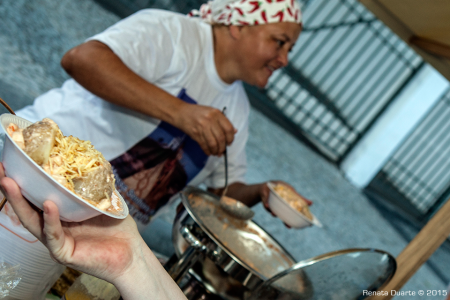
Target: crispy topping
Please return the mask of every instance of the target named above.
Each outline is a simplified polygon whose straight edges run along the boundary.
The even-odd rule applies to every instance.
[[[58,130],[55,140],[55,145],[51,151],[50,156],[50,169],[53,175],[59,174],[64,176],[69,183],[70,189],[73,190],[73,178],[84,177],[88,173],[95,170],[104,164],[106,161],[102,154],[97,150],[94,147],[89,141],[84,141],[72,136],[64,136],[60,130]]]

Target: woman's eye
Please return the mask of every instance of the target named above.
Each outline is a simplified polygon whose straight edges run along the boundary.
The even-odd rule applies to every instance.
[[[275,41],[277,42],[278,46],[278,47],[282,48],[286,43],[286,41],[280,40]]]

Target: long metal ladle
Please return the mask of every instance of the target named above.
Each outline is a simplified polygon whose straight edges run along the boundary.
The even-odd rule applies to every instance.
[[[229,214],[239,219],[246,220],[252,219],[255,213],[247,206],[243,203],[239,201],[229,197],[225,196],[228,189],[228,164],[227,151],[226,147],[224,152],[225,174],[225,186],[223,190],[222,194],[220,198],[220,206]],[[221,113],[225,114],[226,107],[224,107]]]

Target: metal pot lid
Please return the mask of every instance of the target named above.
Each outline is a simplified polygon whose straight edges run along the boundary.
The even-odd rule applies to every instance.
[[[330,299],[343,300],[350,300],[363,299],[369,296],[370,292],[375,291],[386,285],[393,276],[396,270],[396,263],[395,258],[388,253],[375,249],[346,249],[325,254],[299,262],[292,267],[266,281],[249,296],[244,299],[249,300],[296,300],[300,299],[315,300],[326,300]]]
[[[204,232],[234,260],[248,269],[255,273],[264,280],[269,278],[289,268],[295,264],[295,260],[284,248],[259,226],[251,220],[241,220],[226,213],[220,206],[218,196],[197,188],[191,187],[187,187],[181,194],[182,203],[191,216]]]

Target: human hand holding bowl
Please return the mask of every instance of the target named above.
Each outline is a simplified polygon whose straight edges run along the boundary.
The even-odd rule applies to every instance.
[[[309,207],[312,203],[311,201],[301,196],[289,185],[283,182],[268,182],[267,186],[270,190],[268,198],[265,205],[271,213],[281,219],[288,227],[297,228],[303,228],[309,226],[315,225],[322,228],[322,225],[314,215],[310,212]]]

